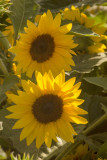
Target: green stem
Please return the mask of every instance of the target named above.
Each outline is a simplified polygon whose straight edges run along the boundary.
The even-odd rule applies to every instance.
[[[0,59],[0,68],[2,72],[3,72],[5,76],[8,76],[9,74],[6,67],[1,58]],[[15,83],[14,87],[16,90],[20,90],[16,84]]]
[[[59,156],[56,156],[58,157],[54,160],[60,160],[67,155],[72,151],[80,144],[81,144],[81,141],[77,141],[76,137],[75,140],[75,144],[73,145],[74,144],[69,144],[63,147],[63,149],[62,153],[59,154]],[[92,131],[98,126],[104,122],[106,119],[107,121],[107,113],[106,113],[94,123],[84,131],[83,132],[84,135],[87,135]]]
[[[0,59],[0,68],[4,74],[4,75],[8,75],[8,72],[1,58]]]
[[[84,131],[83,132],[84,135],[87,135],[92,131],[98,126],[104,122],[106,119],[107,121],[107,113],[106,113],[94,123],[90,126]]]
[[[75,140],[75,144],[71,144],[71,143],[67,145],[66,143],[66,149],[64,146],[62,153],[58,155],[60,156],[56,156],[58,157],[54,160],[60,160],[67,155],[76,148],[77,148],[78,145],[82,143],[80,142],[78,142],[76,138]]]

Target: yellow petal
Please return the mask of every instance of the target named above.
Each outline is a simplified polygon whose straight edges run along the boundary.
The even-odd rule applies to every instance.
[[[62,88],[62,92],[63,90],[64,92],[72,89],[73,86],[75,82],[76,78],[77,77],[74,77],[72,78],[65,82],[65,83]]]
[[[87,119],[84,118],[79,116],[72,116],[69,118],[73,119],[71,120],[75,122],[73,123],[80,124],[84,124],[88,123]]]
[[[67,123],[61,119],[56,122],[58,135],[62,138],[68,142],[70,142],[68,141],[74,142],[72,130],[70,127],[68,123]]]
[[[30,135],[28,135],[26,140],[27,144],[28,145],[29,145],[33,142],[36,137],[38,133],[38,130],[40,127],[39,123],[37,123],[34,130],[32,131]]]
[[[5,118],[12,119],[20,119],[21,118],[26,114],[22,112],[18,113],[15,113],[5,116]]]
[[[61,20],[61,14],[59,12],[54,19],[54,23],[56,30],[59,26],[60,28]]]
[[[20,137],[20,141],[21,141],[25,138],[29,136],[30,133],[31,135],[31,133],[34,129],[36,125],[36,121],[34,119],[32,122],[31,120],[31,124],[30,122],[26,127],[25,126],[21,132]]]
[[[47,12],[47,16],[52,22],[53,18],[52,14],[50,10],[48,10]]]
[[[72,28],[72,23],[70,23],[65,25],[64,25],[60,27],[60,31],[64,33],[65,34],[69,32]]]
[[[43,78],[40,72],[36,72],[35,74],[37,82],[37,83],[41,90],[42,88],[42,91],[44,87],[43,84]]]
[[[71,106],[73,105],[69,106],[65,106],[64,108],[64,111],[69,115],[81,115],[88,114],[88,112],[84,110],[83,109],[76,106]]]
[[[56,136],[57,132],[56,134],[56,128],[54,124],[55,123],[50,123],[46,125],[46,129],[45,138],[45,143],[49,148],[51,146],[52,140],[53,139],[57,142]]]
[[[38,134],[36,138],[36,147],[39,148],[40,148],[40,146],[44,143],[45,135],[45,125],[41,125],[39,129],[38,130]]]
[[[22,128],[26,126],[32,121],[34,120],[34,116],[30,113],[29,113],[25,115],[21,118],[21,119],[17,121],[13,127],[13,129],[17,129]]]

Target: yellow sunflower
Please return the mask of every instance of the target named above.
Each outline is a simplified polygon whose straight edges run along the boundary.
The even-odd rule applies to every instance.
[[[77,21],[79,24],[84,25],[88,28],[91,28],[93,26],[94,22],[94,20],[87,17],[87,15],[82,12],[81,13],[79,8],[75,8],[75,6],[71,6],[71,9],[67,8],[63,9],[65,10],[59,10],[62,12],[64,19],[72,20],[73,21]]]
[[[62,158],[62,160],[79,160],[86,159],[87,154],[89,156],[90,153],[90,160],[96,160],[96,155],[90,148],[89,150],[88,144],[83,144],[85,145],[81,144],[75,149],[76,150]]]
[[[30,81],[28,81],[22,80],[22,86],[24,90],[25,91],[18,91],[18,95],[13,94],[9,94],[7,95],[9,99],[11,99],[14,103],[14,105],[7,108],[12,113],[5,118],[19,119],[12,128],[15,129],[23,128],[21,133],[20,136],[20,140],[22,140],[26,137],[27,145],[30,145],[36,138],[36,147],[39,148],[45,141],[45,144],[49,147],[51,146],[52,140],[52,139],[56,141],[57,141],[57,136],[61,137],[63,139],[68,142],[70,142],[68,141],[74,142],[73,135],[77,135],[77,134],[74,130],[71,123],[70,122],[78,124],[86,124],[87,120],[79,115],[87,114],[87,111],[83,110],[77,106],[81,104],[85,101],[81,99],[77,99],[81,92],[79,88],[81,83],[80,82],[74,85],[76,79],[75,77],[70,79],[66,82],[65,81],[65,74],[63,70],[55,79],[53,76],[51,72],[49,71],[50,72],[46,73],[42,76],[40,72],[37,72],[36,75],[37,85]]]
[[[79,8],[75,8],[74,6],[71,6],[71,9],[67,8],[64,9],[64,12],[62,9],[61,11],[63,15],[64,19],[65,19],[78,22],[79,24],[83,25],[87,28],[91,29],[94,32],[100,35],[98,36],[96,36],[96,35],[92,37],[91,38],[93,44],[90,46],[88,48],[89,53],[93,53],[104,52],[106,48],[106,45],[102,43],[99,42],[106,39],[107,39],[107,38],[106,34],[105,36],[104,33],[107,29],[99,24],[95,25],[95,20],[93,19],[89,19],[91,18],[87,17],[87,15],[81,12],[80,12]]]
[[[106,48],[107,47],[103,44],[98,42],[99,43],[94,43],[90,46],[88,48],[90,54],[93,53],[97,53],[104,52]]]
[[[38,26],[29,21],[27,21],[28,28],[24,28],[26,33],[19,34],[21,35],[21,37],[19,41],[17,41],[17,45],[9,49],[9,51],[16,53],[16,58],[15,56],[14,61],[18,61],[19,63],[17,67],[17,71],[20,72],[22,68],[22,72],[26,72],[29,77],[31,77],[34,71],[36,70],[44,74],[44,73],[49,71],[49,68],[53,73],[55,75],[56,75],[63,69],[67,71],[70,71],[71,69],[70,65],[74,66],[75,65],[72,59],[72,55],[70,53],[74,54],[76,53],[70,49],[73,48],[77,46],[77,44],[74,44],[72,38],[74,37],[71,35],[66,35],[71,29],[72,28],[72,24],[71,23],[63,26],[59,26],[61,25],[61,17],[60,13],[55,16],[54,20],[52,14],[49,9],[46,14],[45,12],[40,18]]]

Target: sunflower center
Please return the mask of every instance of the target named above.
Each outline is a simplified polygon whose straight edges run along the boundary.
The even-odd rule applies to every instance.
[[[51,122],[55,121],[61,117],[63,110],[63,102],[61,98],[56,95],[51,94],[48,94],[44,95],[40,97],[37,99],[36,100],[32,106],[32,112],[36,119],[40,122],[45,124]]]
[[[50,36],[52,35],[47,34],[44,34],[37,36],[37,38],[33,41],[31,45],[30,52],[32,59],[37,61],[39,63],[43,62],[51,58],[53,54],[55,47],[55,45],[53,37]]]

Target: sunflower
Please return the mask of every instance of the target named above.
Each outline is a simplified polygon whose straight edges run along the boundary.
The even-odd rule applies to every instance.
[[[75,8],[75,6],[71,6],[71,9],[67,8],[63,9],[65,10],[59,10],[62,12],[63,16],[63,18],[69,20],[76,21],[80,24],[86,26],[84,27],[91,28],[93,26],[94,22],[94,20],[87,17],[87,15],[82,12],[81,13],[79,8]]]
[[[107,47],[103,44],[98,42],[99,43],[94,43],[90,46],[88,47],[89,53],[97,53],[104,52],[106,48]]]
[[[91,18],[87,17],[87,15],[79,11],[81,10],[78,8],[73,7],[75,6],[71,6],[71,9],[67,8],[66,8],[63,10],[61,10],[64,19],[70,20],[74,22],[75,21],[79,23],[81,25],[85,26],[85,27],[90,29],[97,34],[99,35],[97,37],[96,35],[91,37],[90,38],[92,42],[92,45],[88,47],[88,49],[89,53],[93,53],[104,52],[106,48],[106,45],[102,43],[99,42],[106,39],[107,39],[107,36],[103,34],[106,32],[106,29],[107,31],[106,27],[101,26],[101,24],[99,24],[95,25],[95,20],[93,19],[89,19]]]
[[[31,80],[28,81],[22,80],[22,86],[24,90],[25,91],[18,91],[18,95],[10,94],[7,95],[9,99],[13,101],[15,105],[11,106],[6,109],[13,113],[5,117],[7,118],[18,119],[19,119],[12,128],[15,129],[23,128],[21,133],[20,136],[20,140],[22,140],[26,137],[27,145],[30,145],[36,138],[36,147],[39,148],[45,141],[45,144],[49,147],[51,146],[52,140],[52,139],[57,142],[57,138],[58,136],[68,142],[74,142],[73,135],[77,135],[70,122],[78,124],[86,124],[87,120],[79,115],[87,114],[87,111],[83,110],[77,106],[81,104],[85,101],[81,99],[77,99],[81,92],[79,89],[81,83],[80,82],[74,85],[76,79],[75,77],[70,79],[66,82],[65,81],[65,74],[63,70],[55,79],[53,76],[51,72],[49,71],[50,72],[46,73],[42,76],[40,72],[36,72],[36,75],[37,85],[30,81]]]
[[[81,144],[73,151],[71,151],[73,152],[69,154],[62,158],[62,160],[81,160],[85,159],[96,160],[96,153],[95,155],[94,151],[91,150],[88,146],[88,144]]]
[[[77,46],[77,44],[74,44],[72,39],[74,35],[66,35],[71,29],[72,28],[72,24],[71,23],[63,26],[60,26],[61,22],[61,17],[60,13],[56,15],[56,16],[53,20],[52,14],[49,9],[46,14],[45,12],[40,18],[39,22],[37,26],[31,22],[27,21],[28,28],[25,28],[25,33],[20,34],[21,37],[19,41],[17,41],[17,45],[9,49],[9,51],[16,53],[16,58],[15,56],[14,61],[18,61],[19,63],[17,67],[17,71],[20,72],[22,69],[22,72],[26,72],[26,73],[30,78],[35,70],[36,70],[44,74],[44,73],[49,71],[49,68],[53,73],[54,75],[58,75],[61,70],[63,69],[67,71],[70,71],[71,69],[70,65],[74,66],[75,65],[72,59],[72,55],[70,53],[74,54],[76,53],[70,49],[73,48]]]

